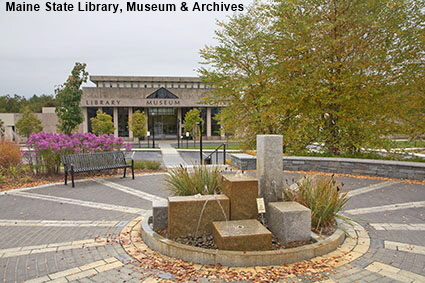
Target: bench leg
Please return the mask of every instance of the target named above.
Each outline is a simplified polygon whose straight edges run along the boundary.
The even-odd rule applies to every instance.
[[[67,179],[68,175],[67,177],[68,174],[66,170],[65,169],[64,183],[66,186],[67,184]]]
[[[73,167],[71,167],[71,171],[70,174],[71,172],[72,184],[72,188],[76,187],[75,186],[74,177],[74,172]]]
[[[132,177],[133,180],[134,178],[134,161],[132,158],[131,163]]]
[[[127,177],[126,176],[126,169],[128,168],[124,168],[124,171],[123,178]]]

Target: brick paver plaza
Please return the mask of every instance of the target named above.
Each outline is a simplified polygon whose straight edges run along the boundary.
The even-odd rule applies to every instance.
[[[176,274],[172,268],[151,268],[131,257],[123,247],[129,244],[119,240],[120,232],[151,209],[152,201],[168,196],[169,192],[164,189],[163,173],[136,175],[136,180],[116,178],[77,181],[75,189],[61,184],[57,184],[0,193],[0,279],[4,282],[153,282],[172,282],[181,280],[182,274]],[[344,213],[362,225],[369,236],[366,244],[359,246],[353,261],[345,261],[343,256],[339,266],[327,271],[310,270],[308,275],[299,275],[283,274],[280,278],[270,277],[269,282],[308,282],[312,281],[335,282],[425,282],[425,186],[404,182],[344,177],[338,177],[338,181],[344,183],[343,190],[348,191],[351,199]],[[227,282],[216,275],[208,277],[209,272],[219,268],[223,274],[247,274],[246,280],[237,282],[262,281],[254,276],[262,268],[230,269],[223,267],[202,266],[194,265],[200,274],[191,272],[191,282],[196,278],[201,282]],[[300,175],[293,173],[284,173],[283,177],[289,180]],[[164,266],[162,257],[157,256],[158,266]]]

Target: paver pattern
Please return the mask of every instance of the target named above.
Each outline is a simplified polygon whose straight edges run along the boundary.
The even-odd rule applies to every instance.
[[[0,281],[7,282],[171,282],[179,280],[174,274],[148,268],[128,254],[119,240],[120,233],[135,219],[144,215],[150,210],[152,201],[167,197],[168,193],[164,188],[163,178],[165,174],[136,175],[136,180],[116,178],[89,180],[79,180],[76,188],[59,184],[0,193]],[[340,266],[326,272],[319,272],[315,276],[299,274],[271,280],[270,282],[309,282],[313,281],[332,282],[425,282],[425,186],[398,181],[388,181],[358,178],[338,177],[338,181],[344,183],[343,190],[349,192],[351,199],[344,213],[361,224],[369,236],[370,240],[368,245],[356,253],[357,258],[349,263],[342,260]],[[195,280],[192,276],[189,282],[228,282],[230,277],[218,278],[209,278],[206,269],[215,267],[198,267],[203,270]],[[296,173],[284,173],[282,177],[290,182],[300,176]],[[230,274],[237,269],[220,268],[226,274]],[[249,268],[238,271],[249,272]]]

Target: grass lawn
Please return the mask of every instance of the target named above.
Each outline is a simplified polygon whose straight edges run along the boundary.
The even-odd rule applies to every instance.
[[[189,143],[188,147],[186,147],[186,143],[182,143],[180,147],[180,149],[198,149],[200,148],[199,145],[193,146],[193,141],[191,145],[189,141]],[[226,150],[240,150],[240,145],[238,144],[228,144],[230,145],[226,145]],[[216,149],[219,145],[217,144],[213,145],[209,144],[205,145],[203,145],[203,149],[212,149],[212,150]],[[221,150],[224,148],[222,147],[219,149]],[[177,148],[176,146],[175,148]]]
[[[391,147],[394,148],[412,148],[421,147],[425,147],[425,141],[393,141]]]

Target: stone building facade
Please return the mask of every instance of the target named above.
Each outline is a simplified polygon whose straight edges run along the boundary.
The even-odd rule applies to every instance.
[[[94,83],[96,87],[84,87],[80,107],[81,105],[85,117],[82,127],[82,132],[91,132],[90,118],[95,117],[98,109],[112,116],[115,128],[115,136],[123,137],[129,140],[133,140],[133,133],[128,128],[128,122],[134,112],[138,110],[145,113],[147,120],[148,131],[155,134],[156,139],[176,139],[177,135],[184,136],[183,122],[185,114],[193,108],[198,108],[205,123],[203,129],[203,135],[207,139],[219,139],[222,134],[219,124],[213,117],[219,112],[220,107],[216,105],[201,104],[202,98],[208,94],[209,89],[196,77],[157,77],[135,76],[90,76],[90,80]]]

